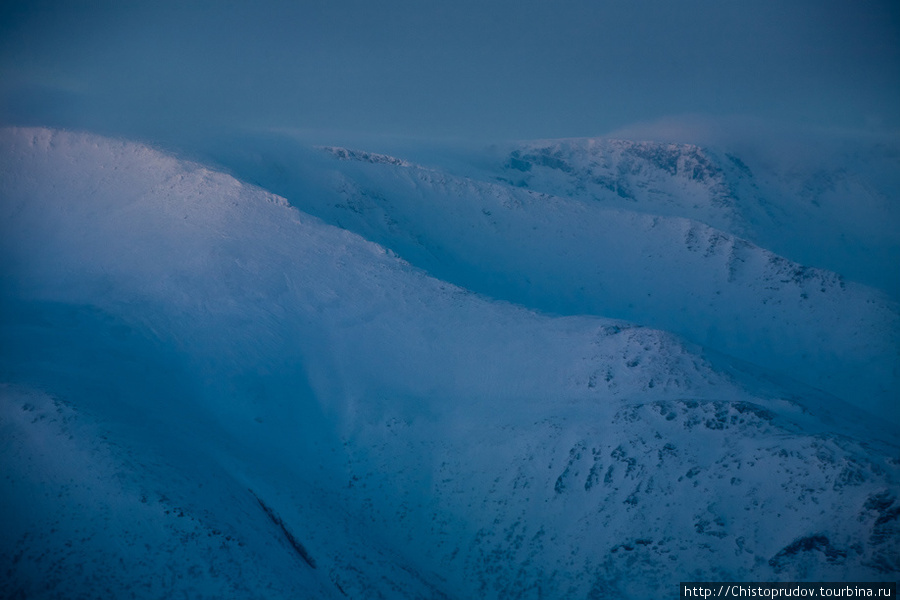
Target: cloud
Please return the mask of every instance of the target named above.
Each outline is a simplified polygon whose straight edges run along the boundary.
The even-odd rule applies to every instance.
[[[761,2],[750,5],[693,0],[679,3],[652,1],[626,3],[577,0],[561,3],[495,1],[429,5],[405,2],[312,1],[305,2],[231,3],[101,3],[78,9],[60,2],[7,11],[0,52],[0,79],[20,81],[17,91],[2,83],[6,118],[65,119],[72,125],[177,136],[194,128],[281,127],[436,138],[497,139],[596,135],[632,123],[682,114],[737,115],[817,125],[895,129],[900,127],[900,38],[896,8],[887,2],[868,2],[864,8],[842,1]],[[82,96],[68,100],[40,88],[49,77],[77,80]]]

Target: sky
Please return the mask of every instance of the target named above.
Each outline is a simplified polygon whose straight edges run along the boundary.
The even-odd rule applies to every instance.
[[[686,115],[747,117],[809,126],[887,132],[900,131],[900,3],[892,0],[764,0],[756,2],[723,0],[497,0],[434,2],[403,0],[310,0],[263,2],[69,1],[6,1],[0,4],[0,123],[46,125],[150,137],[175,137],[220,130],[275,129],[327,135],[356,134],[487,141],[600,135],[629,125]]]

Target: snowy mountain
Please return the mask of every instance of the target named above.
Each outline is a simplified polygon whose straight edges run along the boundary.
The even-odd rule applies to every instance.
[[[135,143],[45,129],[7,129],[0,134],[0,418],[3,478],[0,577],[12,597],[111,597],[549,598],[675,596],[678,580],[879,580],[897,574],[900,456],[896,445],[897,305],[886,293],[821,269],[803,267],[738,235],[737,227],[752,221],[741,205],[693,207],[689,184],[648,175],[646,184],[674,197],[671,211],[621,206],[565,193],[566,175],[537,192],[540,166],[524,148],[501,170],[533,175],[527,184],[447,170],[384,154],[336,148],[291,151],[275,161],[249,150],[219,152],[215,158],[243,180]],[[695,148],[676,158],[675,175],[692,160],[706,165]],[[667,154],[622,143],[620,147],[665,163]]]
[[[777,255],[734,232],[747,230],[753,206],[745,210],[727,189],[723,172],[696,146],[590,141],[512,152],[501,176],[461,176],[382,155],[332,148],[323,149],[338,164],[317,163],[316,173],[264,158],[223,160],[238,173],[284,195],[295,206],[389,248],[435,276],[474,291],[553,314],[589,314],[618,318],[676,333],[692,341],[832,393],[857,406],[900,423],[900,410],[895,391],[900,380],[898,302],[883,291],[848,280],[843,274],[803,265]],[[612,200],[584,182],[587,165],[593,165],[592,177],[598,181],[602,156],[628,173],[619,177],[619,187],[638,190]],[[530,181],[501,182],[510,169],[527,172]],[[581,195],[553,177],[580,180]]]
[[[492,167],[496,179],[548,193],[594,201],[607,206],[656,214],[687,217],[751,241],[801,263],[837,271],[854,280],[886,289],[896,300],[900,295],[900,277],[894,267],[900,260],[900,241],[894,225],[900,220],[896,191],[900,185],[900,147],[894,142],[814,139],[789,143],[773,141],[762,147],[759,141],[703,147],[688,144],[636,142],[626,140],[584,139],[532,142],[495,150]]]

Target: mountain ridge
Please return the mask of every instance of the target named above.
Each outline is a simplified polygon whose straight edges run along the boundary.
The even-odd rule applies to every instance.
[[[236,168],[285,196],[295,205],[332,224],[348,229],[391,249],[406,260],[436,276],[477,292],[551,314],[592,314],[623,319],[674,332],[700,344],[824,388],[876,412],[893,411],[893,389],[900,375],[897,358],[900,336],[897,302],[879,291],[847,281],[842,275],[792,262],[733,234],[684,217],[647,213],[462,176],[414,164],[367,160],[364,154],[345,151],[341,159],[351,164],[336,169],[322,162],[316,175],[291,176],[289,166],[275,167],[276,178],[265,176],[265,161]],[[872,364],[866,356],[883,356],[882,365]],[[842,382],[836,373],[851,364]],[[867,372],[857,379],[850,372]]]
[[[671,594],[682,577],[768,580],[884,578],[896,573],[899,455],[890,430],[882,441],[863,439],[867,418],[834,399],[659,330],[608,317],[546,315],[442,281],[377,243],[301,211],[296,201],[140,145],[81,134],[9,129],[0,136],[2,318],[0,322],[0,426],[4,434],[3,526],[12,533],[0,545],[0,578],[16,593],[38,597],[126,593],[297,597],[642,597]],[[42,498],[39,511],[28,508],[31,495]],[[81,460],[76,446],[101,458]]]

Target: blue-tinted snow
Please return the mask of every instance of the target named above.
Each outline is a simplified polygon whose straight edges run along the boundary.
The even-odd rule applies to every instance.
[[[220,172],[131,142],[43,129],[4,130],[0,179],[2,471],[0,573],[6,590],[29,597],[159,596],[222,597],[625,597],[666,595],[684,578],[765,580],[888,579],[897,573],[898,457],[895,425],[873,422],[866,399],[842,393],[857,370],[889,387],[896,379],[896,305],[876,289],[803,267],[700,218],[593,204],[552,190],[536,194],[503,182],[354,154],[302,149],[279,161],[221,157],[232,171],[294,197],[284,198]],[[577,272],[586,262],[632,293],[642,284],[671,302],[640,301],[626,319],[609,314],[629,307]],[[698,340],[676,329],[701,319],[716,323],[722,336]],[[767,350],[810,370],[785,375],[760,359]],[[731,280],[724,250],[744,249],[742,271]],[[596,229],[606,234],[595,243],[622,248],[593,255],[583,236]],[[748,355],[739,360],[722,351],[739,329]],[[802,384],[816,368],[845,387]],[[703,303],[687,318],[678,315],[692,289]],[[760,315],[789,324],[790,338],[756,320]],[[702,309],[720,289],[729,301]]]

